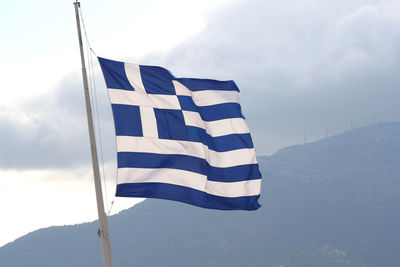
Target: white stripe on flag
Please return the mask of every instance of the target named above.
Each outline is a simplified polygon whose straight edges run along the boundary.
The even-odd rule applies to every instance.
[[[251,180],[236,182],[222,182],[208,181],[206,176],[188,171],[184,170],[163,168],[152,169],[142,168],[118,168],[118,184],[131,183],[164,183],[188,187],[214,195],[225,197],[238,197],[259,195],[260,191],[261,179]]]
[[[224,182],[208,181],[207,184],[206,192],[213,195],[228,197],[250,196],[259,195],[261,190],[261,179],[256,179],[254,180],[250,180],[235,182]]]
[[[235,118],[225,119],[214,121],[203,121],[200,116],[199,113],[190,111],[183,111],[184,120],[187,126],[193,126],[205,129],[208,134],[214,137],[222,136],[232,134],[240,134],[249,133],[249,128],[247,123],[245,119],[241,118]]]
[[[182,84],[175,80],[173,82],[175,89],[177,95],[191,96],[194,103],[198,106],[207,106],[226,103],[239,103],[240,101],[239,92],[231,90],[230,91],[222,90],[210,90],[192,91]]]
[[[240,103],[239,92],[235,91],[210,90],[203,90],[205,91],[200,91],[192,92],[193,94],[192,98],[193,98],[194,103],[198,106],[207,106],[225,103]]]
[[[206,176],[196,173],[188,171],[178,169],[156,168],[152,169],[144,168],[118,168],[118,184],[129,183],[146,183],[151,182],[168,183],[188,187],[202,191],[205,191]]]
[[[127,90],[113,89],[108,89],[111,104],[119,104],[140,106],[144,106],[163,109],[171,109],[180,110],[181,108],[179,101],[176,95],[145,94],[146,93]]]
[[[217,167],[229,167],[241,165],[253,164],[257,163],[255,151],[253,148],[246,148],[222,152],[218,152],[211,150],[209,150],[207,146],[201,143],[195,142],[176,140],[158,139],[142,137],[122,136],[116,136],[117,146],[117,152],[132,152],[153,153],[160,154],[183,155],[192,156],[204,159],[212,166]]]

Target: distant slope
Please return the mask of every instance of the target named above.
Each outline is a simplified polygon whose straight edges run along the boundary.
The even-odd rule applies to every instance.
[[[115,266],[398,266],[400,257],[400,123],[384,123],[360,128],[310,144],[288,147],[269,157],[260,157],[259,160],[264,179],[261,203],[262,207],[256,212],[208,210],[170,201],[147,200],[130,209],[110,218],[111,236]],[[0,248],[0,266],[101,266],[100,243],[97,236],[97,222],[73,226],[53,227],[36,231]]]
[[[264,188],[270,195],[263,195],[275,203],[268,204],[274,219],[279,220],[280,241],[289,238],[282,243],[303,249],[312,245],[322,248],[325,244],[344,253],[332,254],[337,256],[341,255],[347,259],[345,266],[352,266],[347,262],[360,262],[354,266],[399,266],[400,258],[400,123],[385,123],[372,125],[360,128],[307,145],[299,145],[283,149],[271,157],[259,159],[263,174],[270,180]],[[313,257],[307,259],[307,264],[293,264],[288,266],[310,266]],[[311,266],[321,266],[319,263]]]

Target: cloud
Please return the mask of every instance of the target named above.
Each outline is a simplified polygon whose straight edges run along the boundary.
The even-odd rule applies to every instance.
[[[178,76],[224,79],[234,79],[241,89],[242,104],[259,154],[268,154],[288,145],[304,142],[304,133],[310,141],[335,133],[357,126],[379,121],[400,120],[400,107],[397,102],[400,96],[400,79],[396,72],[400,66],[400,52],[397,48],[400,44],[400,3],[392,1],[344,1],[324,2],[313,0],[301,1],[231,1],[210,13],[201,32],[167,52],[148,54],[138,63],[164,65]],[[0,156],[0,168],[34,169],[39,168],[66,168],[90,164],[90,154],[83,94],[80,74],[66,76],[52,91],[23,101],[17,108],[0,107],[0,133],[2,152]],[[105,161],[115,160],[114,128],[112,124],[111,112],[105,90],[99,90],[99,105],[103,134],[103,141]],[[97,84],[102,87],[104,82],[96,75]]]
[[[189,1],[178,0],[167,11],[158,9],[165,21],[157,21],[157,17],[149,16],[155,6],[146,2],[138,7],[139,16],[131,16],[132,9],[117,10],[118,5],[111,6],[95,3],[100,9],[88,9],[85,17],[92,42],[104,57],[139,58],[136,63],[162,65],[182,77],[213,78],[223,80],[234,79],[241,90],[242,107],[250,126],[258,155],[269,154],[285,146],[303,142],[305,134],[309,141],[372,122],[400,120],[399,90],[400,44],[400,5],[398,1],[376,0],[299,1],[289,0],[274,1],[254,0],[218,1],[221,5],[204,16],[205,11],[189,5],[190,12],[181,17],[179,6]],[[37,35],[33,30],[14,39],[14,28],[4,35],[14,42],[4,42],[1,68],[3,88],[0,104],[0,173],[3,178],[0,187],[0,195],[5,202],[13,202],[8,211],[7,234],[1,234],[0,244],[34,228],[46,225],[74,222],[77,204],[84,203],[87,208],[81,208],[80,220],[95,218],[94,202],[88,134],[79,62],[76,52],[59,50],[77,46],[77,41],[67,36],[76,36],[72,13],[66,13],[53,25],[48,25],[46,18],[30,25],[28,29],[41,29],[41,33],[53,33],[51,40],[41,43],[39,38],[29,38]],[[101,76],[97,72],[96,77],[101,123],[104,158],[110,191],[106,195],[112,196],[115,185],[115,141],[111,110]],[[27,208],[28,212],[43,212],[29,226],[13,211]],[[136,36],[144,20],[151,21],[152,31],[140,37]],[[32,201],[28,204],[12,197],[22,194]],[[17,220],[25,223],[19,227],[22,232],[12,232]],[[115,20],[104,20],[104,14],[118,14]],[[157,50],[140,59],[140,55],[150,49]],[[25,29],[27,24],[20,20],[17,28]],[[56,84],[60,77],[73,70],[77,74],[67,75]],[[55,216],[42,223],[47,213]],[[14,45],[25,47],[13,53]],[[208,7],[216,1],[208,1]],[[32,51],[41,53],[31,56]],[[64,30],[53,31],[53,27]],[[56,212],[63,211],[64,217]],[[71,23],[61,24],[69,19]]]
[[[65,168],[90,165],[90,150],[83,90],[81,79],[78,75],[70,75],[61,81],[52,91],[41,94],[24,102],[19,106],[12,108],[3,108],[0,112],[0,139],[2,150],[0,157],[0,169],[29,169],[52,168]],[[104,160],[114,159],[115,155],[114,149],[115,141],[113,134],[114,129],[112,124],[111,111],[106,93],[99,90],[98,103],[101,119],[101,128],[104,140]],[[96,142],[99,143],[99,137]]]
[[[211,14],[202,32],[165,54],[148,55],[143,61],[152,64],[163,64],[172,70],[177,76],[214,78],[219,79],[234,79],[241,89],[243,109],[249,121],[258,151],[262,154],[271,153],[284,146],[302,142],[305,132],[310,141],[323,137],[326,131],[331,134],[340,132],[349,128],[379,121],[400,120],[400,106],[394,101],[400,97],[398,86],[400,78],[397,72],[400,66],[400,52],[397,48],[400,44],[400,4],[396,1],[345,1],[323,2],[314,0],[300,1],[262,1],[235,1]]]

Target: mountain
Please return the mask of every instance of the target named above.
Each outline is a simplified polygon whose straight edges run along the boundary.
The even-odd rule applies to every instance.
[[[263,185],[260,210],[254,211],[221,211],[209,210],[171,201],[149,199],[110,218],[110,228],[114,262],[115,266],[311,266],[399,266],[400,259],[400,122],[375,124],[356,129],[312,143],[284,148],[272,156],[258,157],[263,177]],[[101,249],[97,234],[97,221],[78,225],[46,228],[31,233],[0,248],[0,266],[101,266]]]

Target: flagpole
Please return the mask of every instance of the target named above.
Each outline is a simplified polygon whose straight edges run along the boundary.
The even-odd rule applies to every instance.
[[[80,5],[79,1],[74,2],[76,19],[79,42],[82,70],[84,89],[86,108],[90,142],[92,162],[96,195],[98,215],[99,219],[99,233],[101,241],[103,258],[103,267],[113,267],[112,254],[110,242],[109,228],[108,224],[107,215],[105,215],[103,198],[101,184],[99,167],[97,150],[95,138],[93,118],[92,113],[90,101],[90,96],[89,92],[87,74],[85,64],[81,31],[79,15],[78,7],[79,9]]]

